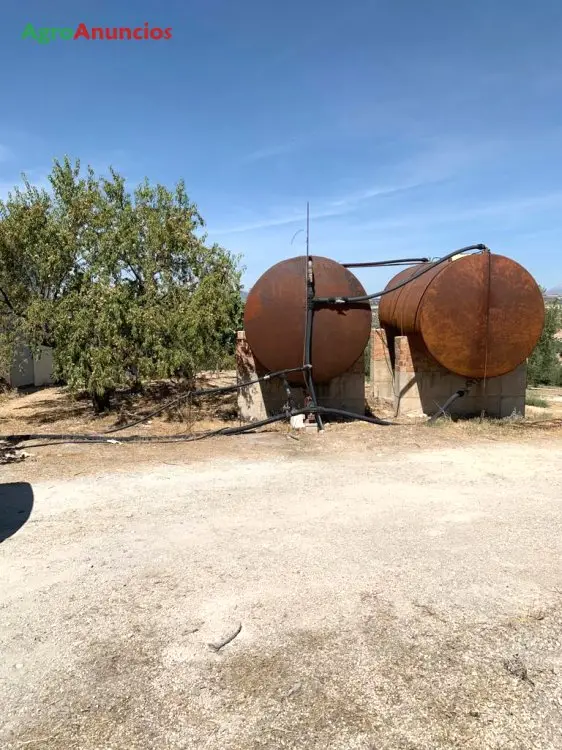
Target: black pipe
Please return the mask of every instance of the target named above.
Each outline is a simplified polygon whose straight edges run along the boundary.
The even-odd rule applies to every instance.
[[[145,422],[176,404],[191,397],[197,397],[241,390],[246,387],[278,377],[282,378],[286,381],[286,374],[305,371],[310,367],[303,366],[274,372],[240,383],[227,386],[189,391],[169,401],[160,407],[134,421],[98,433],[82,434],[65,434],[51,435],[47,434],[17,435],[0,436],[0,442],[5,441],[9,442],[16,438],[20,442],[24,440],[36,439],[43,437],[54,439],[71,437],[82,440],[94,439],[97,441],[108,442],[104,437],[133,427]],[[234,429],[232,428],[220,428],[224,429]]]
[[[343,410],[325,407],[315,407],[318,411],[324,414],[329,414],[346,417],[365,422],[382,426],[395,426],[395,423],[383,420],[375,416],[370,417],[365,415],[361,415]]]
[[[146,415],[134,421],[102,432],[101,435],[115,433],[138,425],[159,414],[174,405],[189,398],[230,392],[277,377],[283,378],[289,373],[305,371],[311,367],[308,364],[301,367],[291,368],[279,371],[275,371],[248,381],[227,386],[190,391],[175,398]]]
[[[439,418],[446,415],[446,410],[459,398],[463,397],[468,391],[468,389],[460,389],[454,393],[450,396],[442,407],[439,407],[439,411],[435,412],[428,420],[428,423],[433,423]]]
[[[306,369],[303,372],[305,383],[311,399],[313,407],[318,407],[317,399],[311,362],[312,354],[312,340],[314,309],[314,276],[312,258],[307,254],[307,261],[306,276],[307,282],[306,313],[304,360],[303,364]],[[315,414],[317,426],[321,432],[323,429],[323,424],[320,412],[316,410]]]
[[[341,265],[346,268],[376,267],[382,267],[406,264],[413,264],[429,262],[429,258],[404,258],[402,259],[396,259],[383,261],[351,263],[342,263]]]
[[[455,256],[473,250],[490,251],[484,244],[476,244],[456,250],[440,258],[404,281],[391,288],[373,294],[354,297],[332,297],[314,298],[313,305],[324,304],[343,304],[365,302],[384,296],[400,289],[434,268],[449,260]]]
[[[141,436],[137,435],[120,437],[116,442],[125,443],[148,442],[188,442],[195,441],[218,435],[232,435],[244,432],[286,419],[286,414],[278,414],[266,419],[240,426],[221,428],[203,433],[193,435],[177,434],[165,436]],[[32,440],[46,440],[50,442],[35,444],[33,447],[55,443],[110,443],[112,438],[105,437],[105,433],[95,434],[50,434],[32,433],[27,434],[0,436],[0,442],[4,441],[15,444]]]
[[[146,443],[189,442],[200,440],[215,436],[240,434],[249,431],[277,422],[284,420],[291,416],[310,413],[342,416],[383,426],[389,426],[394,424],[379,418],[356,414],[347,411],[317,406],[312,406],[299,409],[293,409],[288,413],[278,414],[263,420],[252,422],[242,426],[221,428],[203,433],[193,435],[177,434],[165,436],[124,436],[115,442],[126,443],[133,443],[142,442]],[[77,443],[96,444],[112,442],[112,438],[106,437],[104,433],[96,434],[78,434],[68,433],[54,434],[30,433],[0,436],[0,442],[6,442],[16,445],[20,443],[38,440],[46,442],[35,443],[33,447],[37,447],[57,443]]]

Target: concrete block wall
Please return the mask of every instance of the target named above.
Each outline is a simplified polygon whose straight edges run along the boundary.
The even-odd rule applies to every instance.
[[[397,415],[419,416],[435,414],[454,392],[466,387],[466,378],[453,374],[441,366],[429,353],[421,337],[413,335],[409,336],[396,336],[386,347],[384,357],[393,362],[394,409]],[[524,415],[527,378],[525,362],[514,371],[506,375],[473,383],[468,394],[456,400],[447,411],[453,416],[470,416],[484,414],[491,417],[502,418],[510,416],[514,413]],[[380,365],[382,355],[380,351],[381,343],[387,339],[375,331],[379,343],[377,349],[373,346],[372,351],[377,360],[372,362],[372,373],[377,365],[380,373],[379,382],[373,384],[373,392],[387,389],[386,376]]]
[[[392,403],[396,415],[419,416],[436,414],[454,392],[466,388],[467,380],[443,368],[427,350],[422,339],[417,336],[397,336],[388,341],[386,332],[381,328],[371,331],[371,395],[376,399]],[[525,362],[514,371],[503,376],[473,383],[468,394],[457,400],[447,409],[452,416],[479,416],[483,414],[497,418],[510,417],[513,413],[524,415],[527,379]],[[362,355],[348,372],[326,384],[316,386],[319,405],[361,414],[365,414],[365,385],[364,362]],[[258,421],[281,412],[287,397],[281,378],[275,378],[243,389],[238,393],[238,406],[243,421]],[[244,331],[237,334],[236,361],[238,381],[243,382],[265,375],[267,371],[255,358],[246,340]],[[306,392],[303,387],[292,387],[291,391],[294,405],[304,407]]]
[[[365,414],[365,376],[364,359],[363,354],[346,373],[327,384],[318,384],[316,388],[319,405],[343,410],[358,414]],[[281,412],[287,399],[282,380],[278,377],[273,379],[252,385],[240,390],[238,394],[238,406],[242,421],[258,421]],[[245,382],[267,374],[267,370],[256,360],[246,339],[244,331],[239,331],[237,335],[236,356],[236,366],[238,382]],[[291,387],[293,403],[299,408],[304,406],[306,393],[303,387]]]

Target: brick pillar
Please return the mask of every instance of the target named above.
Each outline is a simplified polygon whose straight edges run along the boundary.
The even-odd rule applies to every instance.
[[[246,338],[244,331],[237,331],[237,337],[235,355],[237,378],[237,382],[244,382],[260,377],[264,374],[263,369],[255,359]],[[244,421],[259,421],[268,417],[261,391],[260,382],[238,391],[237,400],[239,412]]]
[[[408,336],[398,336],[394,338],[395,356],[395,382],[394,403],[396,415],[407,414],[413,416],[422,416],[423,412],[413,360]]]
[[[371,394],[374,399],[381,400],[394,401],[393,369],[385,330],[381,328],[376,328],[371,331],[371,362],[370,366]]]

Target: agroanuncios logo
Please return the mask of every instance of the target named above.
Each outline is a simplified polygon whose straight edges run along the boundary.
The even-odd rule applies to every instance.
[[[172,28],[151,27],[146,21],[142,27],[89,27],[84,23],[80,23],[77,28],[67,27],[43,27],[36,29],[34,25],[30,23],[26,25],[23,32],[22,39],[31,39],[41,44],[47,44],[58,39],[65,40],[138,40],[168,40],[172,38]]]

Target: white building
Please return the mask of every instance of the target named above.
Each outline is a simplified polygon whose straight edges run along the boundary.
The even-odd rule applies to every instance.
[[[34,357],[29,347],[24,344],[20,344],[17,348],[15,353],[13,362],[7,379],[10,386],[14,388],[19,388],[31,386],[42,386],[51,384],[53,381],[53,352],[51,347],[41,347],[40,356]]]

